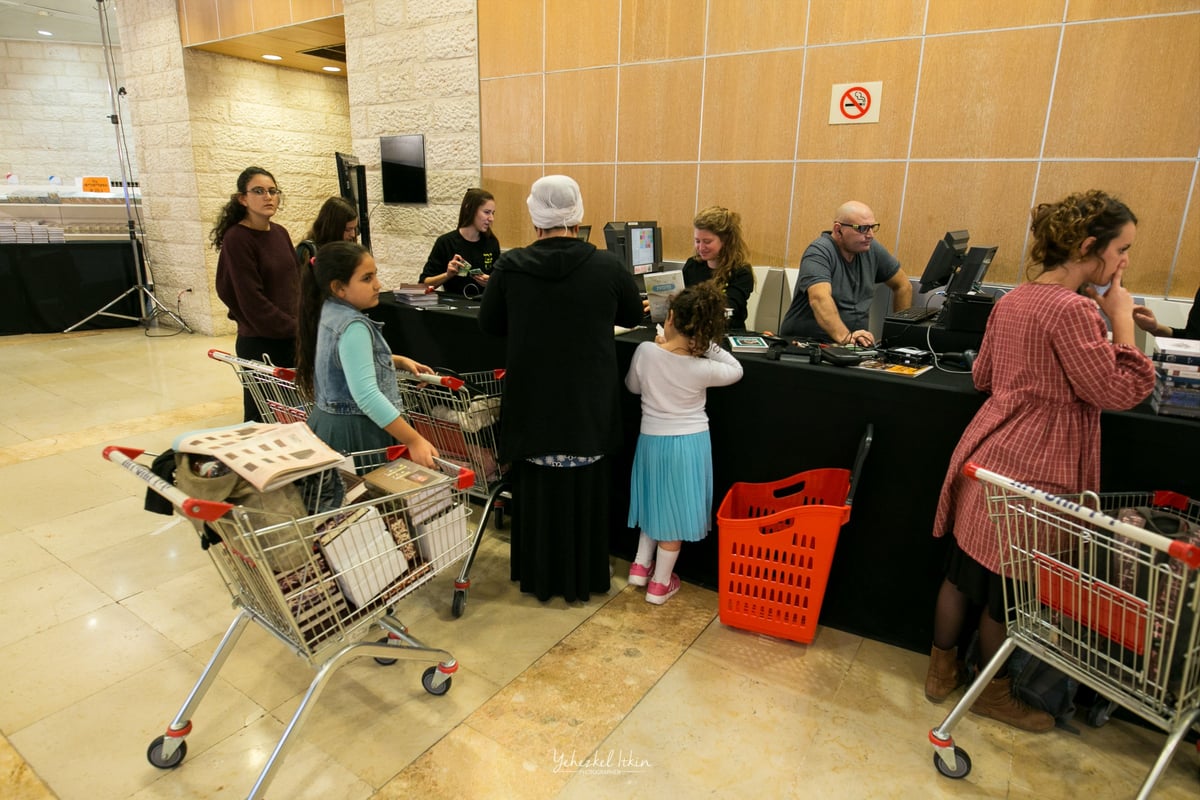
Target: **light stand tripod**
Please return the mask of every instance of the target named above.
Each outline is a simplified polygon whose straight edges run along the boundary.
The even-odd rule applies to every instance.
[[[131,194],[132,171],[129,162],[117,99],[125,94],[125,87],[118,87],[108,26],[105,0],[96,0],[98,5],[100,28],[112,110],[110,118],[116,134],[118,158],[135,276],[135,284],[98,310],[63,331],[70,332],[99,316],[103,316],[136,321],[149,330],[161,317],[169,318],[181,331],[194,332],[179,315],[173,312],[158,299],[153,291],[153,284],[138,241],[138,232],[132,207]],[[131,295],[137,295],[139,299],[139,316],[136,317],[108,310]]]

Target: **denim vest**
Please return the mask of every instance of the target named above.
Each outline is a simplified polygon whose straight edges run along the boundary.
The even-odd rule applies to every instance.
[[[363,414],[350,393],[338,352],[339,341],[347,326],[355,320],[362,320],[368,323],[372,338],[375,375],[380,391],[399,411],[403,407],[398,388],[397,377],[390,350],[381,333],[382,323],[376,322],[351,305],[333,296],[324,301],[319,322],[314,370],[315,406],[328,413],[340,415]]]

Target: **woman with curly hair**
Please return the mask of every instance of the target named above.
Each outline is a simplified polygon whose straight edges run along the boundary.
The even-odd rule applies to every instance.
[[[219,252],[216,276],[216,292],[228,309],[228,317],[237,323],[236,354],[246,359],[268,360],[276,365],[289,367],[294,364],[296,342],[299,282],[296,252],[287,229],[271,221],[283,199],[272,173],[253,165],[242,171],[237,180],[237,190],[224,206],[210,234],[211,243]],[[244,417],[246,421],[262,421],[250,392],[244,393]]]
[[[1089,191],[1037,206],[1032,213],[1029,280],[996,301],[973,370],[974,385],[989,396],[964,433],[952,456],[935,517],[933,536],[952,535],[944,579],[936,602],[933,645],[925,692],[930,701],[943,702],[963,681],[956,650],[969,618],[977,612],[982,663],[989,661],[1005,641],[1006,625],[999,545],[980,484],[961,474],[968,460],[1056,495],[1073,495],[1100,487],[1100,411],[1132,408],[1149,395],[1156,380],[1152,362],[1134,346],[1134,301],[1122,284],[1136,230],[1136,217],[1125,204],[1101,191]],[[971,708],[974,712],[1035,733],[1052,729],[1056,721],[1048,713],[1030,708],[1011,695],[1011,677],[1002,669]],[[1112,327],[1110,343],[1104,316]]]
[[[689,287],[710,280],[715,288],[724,295],[725,308],[733,309],[727,321],[730,330],[745,330],[748,311],[748,300],[754,289],[755,283],[753,272],[749,264],[749,252],[742,235],[740,215],[723,207],[713,206],[701,210],[693,220],[696,255],[686,261],[683,268],[685,286]]]
[[[680,581],[673,571],[683,541],[701,541],[710,531],[713,488],[710,436],[705,408],[707,387],[732,385],[742,377],[742,364],[717,345],[725,327],[725,298],[710,281],[685,289],[672,299],[662,333],[652,342],[642,342],[634,353],[626,381],[627,389],[642,396],[642,422],[632,470],[628,526],[641,528],[637,553],[630,568],[629,584],[647,587],[646,601],[662,605],[679,590]]]

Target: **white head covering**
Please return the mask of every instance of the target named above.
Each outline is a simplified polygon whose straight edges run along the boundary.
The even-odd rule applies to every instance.
[[[547,175],[534,182],[527,200],[527,204],[534,226],[542,230],[579,225],[583,220],[584,208],[580,188],[573,178],[563,175]]]

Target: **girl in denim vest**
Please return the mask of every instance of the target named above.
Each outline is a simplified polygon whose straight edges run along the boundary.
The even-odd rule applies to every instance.
[[[296,382],[300,391],[315,404],[307,420],[313,431],[330,446],[345,453],[384,448],[398,441],[409,447],[408,459],[427,467],[434,467],[435,448],[402,417],[396,372],[397,366],[418,375],[433,370],[406,357],[392,355],[378,324],[362,312],[378,303],[380,288],[374,259],[364,247],[352,242],[334,242],[320,247],[316,257],[302,267]]]

